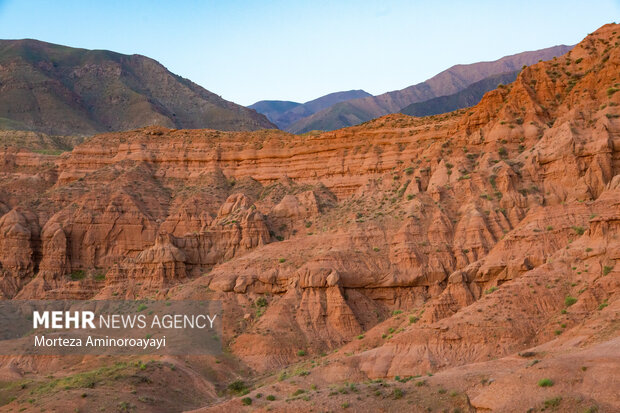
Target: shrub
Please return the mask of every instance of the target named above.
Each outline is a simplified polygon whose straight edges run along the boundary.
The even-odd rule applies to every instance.
[[[585,229],[583,227],[579,226],[573,226],[572,228],[578,236],[579,235],[583,235],[585,231]]]
[[[414,316],[410,316],[409,319],[409,323],[411,324],[416,323],[419,319],[418,317]]]
[[[563,397],[556,397],[549,399],[545,400],[544,404],[546,409],[547,408],[556,407],[560,405],[562,398]]]
[[[70,277],[73,281],[82,280],[85,276],[85,272],[82,270],[75,270],[77,271],[73,271],[70,275]]]
[[[246,390],[246,386],[244,382],[240,380],[235,380],[237,381],[234,381],[228,385],[228,390],[234,393],[241,393]]]
[[[266,395],[266,400],[271,401],[277,400],[275,399],[277,398],[273,395],[268,395],[267,397]]]
[[[577,298],[571,296],[567,296],[565,299],[565,304],[567,307],[571,306],[577,302]]]
[[[392,394],[394,399],[399,399],[403,397],[404,392],[400,389],[399,388],[395,388]]]
[[[499,288],[495,286],[494,286],[484,292],[486,294],[490,294],[494,292]]]
[[[538,386],[541,387],[549,387],[553,386],[554,382],[550,379],[549,378],[545,378],[538,381]]]
[[[304,389],[298,389],[291,395],[293,396],[297,396],[306,392],[305,391]]]
[[[614,94],[620,90],[614,87],[609,87],[606,92],[609,97],[610,97]]]
[[[242,404],[248,406],[252,404],[252,399],[249,397],[245,397],[241,399]]]
[[[266,299],[264,297],[260,297],[255,301],[255,305],[258,307],[266,307],[268,303]]]
[[[286,260],[285,258],[279,258],[279,263],[283,263],[287,261]]]
[[[603,269],[602,273],[604,276],[609,274],[612,271],[613,267],[614,266],[604,266]]]
[[[360,340],[364,338],[365,336],[362,334],[361,334],[357,336],[357,339]]]
[[[503,158],[508,156],[508,153],[506,148],[502,146],[498,150],[498,154]]]
[[[297,355],[301,357],[305,356],[307,354],[305,350],[298,350]]]

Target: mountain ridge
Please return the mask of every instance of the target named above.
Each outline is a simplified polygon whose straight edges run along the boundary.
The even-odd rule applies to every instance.
[[[519,69],[524,65],[532,64],[540,60],[545,60],[568,52],[573,46],[558,45],[543,49],[518,53],[492,61],[455,65],[445,70],[425,81],[399,90],[393,91],[370,97],[342,102],[320,111],[289,126],[286,130],[292,133],[303,133],[312,130],[331,130],[354,125],[391,113],[396,113],[410,104],[456,93],[473,83],[493,75]]]
[[[492,76],[473,83],[455,94],[442,96],[424,101],[415,103],[401,109],[399,112],[407,115],[420,117],[425,116],[430,116],[454,111],[455,110],[473,106],[479,102],[485,93],[494,89],[500,84],[508,84],[513,82],[517,77],[519,71],[513,71]]]
[[[335,104],[340,102],[363,97],[368,97],[373,95],[360,89],[331,93],[304,103],[300,103],[288,101],[274,101],[266,100],[260,101],[248,107],[264,114],[281,129],[285,130],[292,124],[319,111],[327,108]]]
[[[155,60],[141,55],[127,55],[106,50],[91,50],[64,46],[31,39],[0,40],[0,116],[9,127],[25,127],[29,130],[51,134],[67,135],[126,130],[151,125],[159,125],[176,128],[210,128],[226,130],[251,130],[276,127],[263,116],[245,107],[227,101],[187,79],[172,73]]]

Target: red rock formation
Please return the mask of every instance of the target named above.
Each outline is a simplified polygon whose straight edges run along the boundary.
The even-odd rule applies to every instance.
[[[312,370],[304,384],[319,376],[326,382],[402,377],[438,372],[448,384],[453,376],[478,407],[503,409],[511,400],[523,411],[532,406],[516,399],[518,392],[496,398],[464,375],[466,371],[497,371],[515,354],[537,346],[551,346],[545,364],[560,366],[565,355],[552,344],[559,343],[581,360],[589,346],[604,346],[617,338],[620,243],[620,142],[619,25],[605,25],[564,56],[523,69],[514,83],[488,93],[477,107],[422,119],[393,114],[359,126],[318,135],[296,136],[276,131],[245,133],[148,129],[96,136],[51,163],[33,155],[20,163],[12,150],[5,152],[0,210],[2,291],[5,297],[137,297],[221,299],[225,309],[224,340],[238,363],[264,374],[298,363]],[[596,396],[605,406],[618,409],[620,400]],[[24,182],[37,182],[38,196]],[[564,302],[569,295],[578,299],[571,307]],[[75,280],[75,271],[83,272],[83,279]],[[310,356],[316,363],[302,364]]]

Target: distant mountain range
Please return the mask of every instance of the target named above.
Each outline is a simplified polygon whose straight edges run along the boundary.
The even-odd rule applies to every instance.
[[[426,81],[404,89],[373,96],[361,89],[332,93],[304,103],[268,100],[260,101],[247,108],[228,101],[188,80],[172,73],[155,60],[139,55],[126,55],[104,50],[86,50],[26,39],[22,40],[0,40],[0,129],[40,132],[52,135],[88,135],[100,132],[128,130],[151,125],[188,129],[207,128],[223,130],[250,130],[278,128],[294,133],[303,133],[313,130],[332,130],[358,124],[386,114],[399,112],[419,116],[446,112],[476,104],[485,92],[496,87],[498,83],[510,83],[522,67],[566,53],[572,46],[560,46],[508,56],[495,61],[453,66]]]
[[[444,113],[476,105],[482,98],[485,93],[496,88],[501,84],[508,84],[515,81],[520,71],[518,70],[488,77],[480,81],[474,83],[461,91],[451,95],[443,96],[412,104],[400,110],[399,112],[407,115],[421,117]]]
[[[561,45],[544,49],[526,52],[504,57],[495,61],[454,66],[423,82],[403,89],[374,96],[368,96],[341,101],[282,127],[292,133],[303,133],[313,130],[332,130],[354,125],[391,113],[402,112],[435,114],[470,106],[476,104],[485,92],[496,87],[498,82],[510,83],[507,79],[512,77],[512,81],[523,66],[533,64],[541,60],[546,60],[562,55],[571,50],[572,46]],[[251,106],[259,112],[266,114],[262,105],[263,101]],[[295,110],[296,106],[289,106],[284,112]],[[276,116],[270,113],[272,121],[277,124]],[[452,96],[439,101],[435,98]],[[422,102],[427,103],[428,108],[424,109]],[[470,90],[464,91],[471,86]]]
[[[373,96],[362,90],[350,90],[352,91],[335,92],[305,103],[300,103],[288,101],[268,100],[260,101],[248,107],[267,116],[270,121],[274,123],[281,129],[286,130],[289,126],[302,119],[312,115],[317,112],[338,103],[350,100]]]
[[[150,125],[158,125],[174,128],[210,128],[224,130],[254,130],[276,127],[265,116],[252,110],[228,101],[188,80],[172,73],[155,60],[139,55],[125,55],[109,51],[79,49],[27,39],[23,40],[0,40],[0,129],[18,129],[62,135],[91,134],[99,132],[128,130]]]

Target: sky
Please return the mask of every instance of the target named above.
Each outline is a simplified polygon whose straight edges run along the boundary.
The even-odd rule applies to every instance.
[[[423,81],[455,64],[494,60],[506,55],[563,44],[575,44],[603,24],[620,20],[620,0],[583,1],[563,0],[512,1],[482,0],[458,1],[376,0],[265,0],[261,1],[239,0],[177,0],[173,1],[147,0],[0,0],[0,39],[32,38],[74,47],[111,50],[127,54],[140,54],[156,59],[171,71],[193,81],[228,100],[245,105],[264,99],[304,102],[332,92],[362,88],[373,95],[400,89]]]

